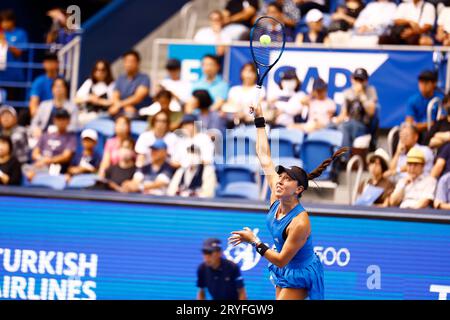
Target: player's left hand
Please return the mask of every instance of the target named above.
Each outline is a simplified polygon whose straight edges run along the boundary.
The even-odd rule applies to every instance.
[[[235,246],[241,243],[251,243],[255,241],[257,237],[256,236],[250,228],[246,227],[243,230],[239,231],[234,231],[230,233],[233,235],[228,238],[229,244]]]

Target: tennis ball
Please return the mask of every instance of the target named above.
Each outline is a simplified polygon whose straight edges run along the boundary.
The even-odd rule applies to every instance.
[[[269,35],[262,35],[259,40],[261,44],[266,46],[270,44],[271,43],[271,39]]]

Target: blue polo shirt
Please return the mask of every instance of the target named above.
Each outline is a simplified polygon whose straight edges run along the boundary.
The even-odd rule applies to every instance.
[[[221,262],[218,269],[216,269],[206,266],[205,262],[200,265],[197,271],[197,287],[203,289],[207,288],[213,300],[238,300],[239,296],[238,289],[244,288],[244,284],[240,269],[238,265],[224,258],[221,258]]]
[[[50,78],[45,74],[39,76],[33,81],[30,93],[30,97],[34,96],[39,97],[40,101],[50,100],[53,99],[52,88],[53,83],[55,79],[51,78]]]
[[[23,62],[22,58],[23,54],[19,57],[15,57],[9,49],[7,55],[7,66],[6,70],[0,72],[0,81],[23,81],[24,77],[24,68],[8,67],[8,63],[13,62]],[[28,42],[28,38],[27,34],[24,29],[19,28],[15,28],[11,31],[4,31],[5,38],[9,46],[16,46],[19,44],[25,44]],[[24,49],[20,48],[22,51]]]
[[[424,98],[420,92],[410,97],[407,104],[406,116],[411,116],[416,123],[422,123],[427,122],[427,109],[428,103],[435,97],[439,97],[441,100],[445,95],[441,92],[436,90],[431,98]],[[438,108],[438,104],[436,103],[433,109],[432,114],[432,120],[436,122]]]
[[[125,74],[119,76],[115,83],[115,91],[119,91],[121,100],[125,99],[133,95],[136,91],[139,86],[146,86],[150,91],[150,79],[147,75],[142,73],[138,73],[134,78],[130,78]],[[135,107],[138,109],[145,106],[148,106],[151,102],[149,97],[147,97]]]
[[[227,98],[229,87],[228,83],[224,81],[220,75],[217,75],[215,79],[211,82],[207,81],[205,76],[203,76],[197,81],[193,83],[192,87],[192,91],[203,89],[208,91],[212,99],[215,101],[219,98],[226,100]]]

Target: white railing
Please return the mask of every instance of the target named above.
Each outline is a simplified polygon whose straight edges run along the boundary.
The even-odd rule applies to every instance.
[[[70,83],[69,96],[71,100],[74,98],[77,90],[79,73],[80,60],[80,56],[81,36],[77,36],[71,41],[58,51],[58,57],[60,65],[60,69],[65,80]]]
[[[348,186],[348,199],[349,205],[351,205],[356,201],[357,193],[358,188],[360,183],[363,170],[364,166],[364,162],[360,155],[354,155],[349,161],[347,164],[346,173],[347,182]],[[356,178],[354,182],[354,184],[352,180],[352,170],[355,163],[357,163],[357,169]]]

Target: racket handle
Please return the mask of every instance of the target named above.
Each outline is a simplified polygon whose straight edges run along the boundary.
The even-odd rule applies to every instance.
[[[260,101],[261,94],[262,88],[262,86],[257,85],[256,88],[256,92],[255,97],[253,103],[253,104],[250,108],[250,114],[254,114],[255,108],[259,106],[258,105]]]

